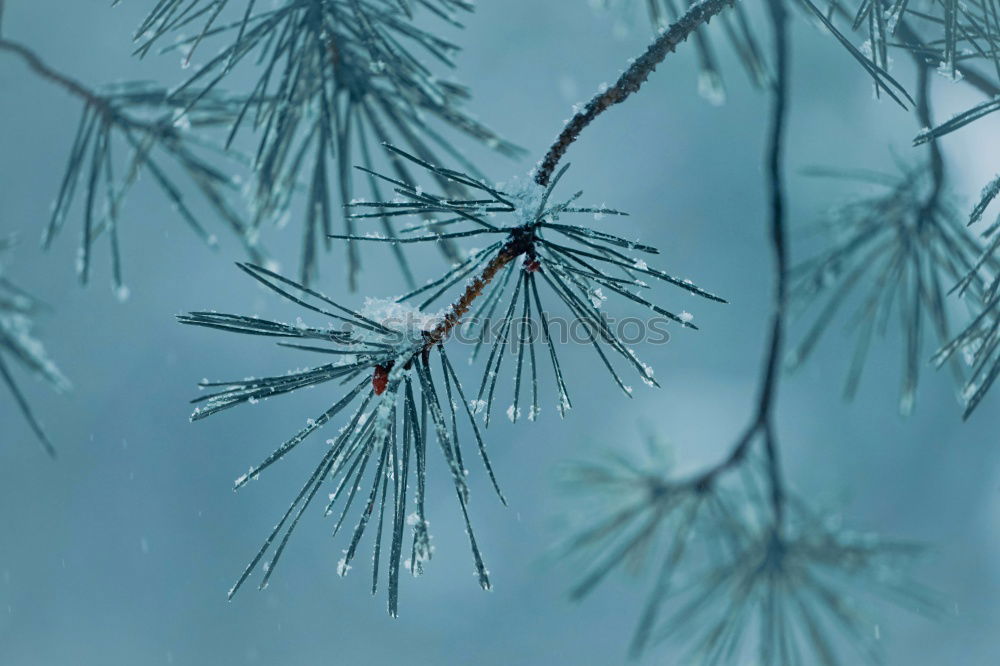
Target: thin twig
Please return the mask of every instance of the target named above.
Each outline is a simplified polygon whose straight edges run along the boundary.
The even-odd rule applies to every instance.
[[[768,5],[770,20],[774,31],[775,67],[775,77],[772,88],[772,104],[766,163],[766,170],[770,212],[770,234],[775,262],[775,285],[772,336],[759,403],[759,412],[764,415],[770,413],[776,389],[779,360],[783,339],[783,324],[787,298],[786,278],[787,268],[787,250],[784,224],[785,216],[785,198],[783,172],[783,150],[788,94],[787,14],[783,0],[769,0]]]
[[[579,112],[571,118],[545,156],[535,176],[535,181],[542,186],[548,185],[557,165],[570,146],[587,126],[599,115],[613,105],[621,103],[640,88],[660,62],[700,26],[707,22],[736,0],[702,0],[688,7],[687,12],[661,34],[649,47],[643,55],[634,61],[613,86],[599,93]]]
[[[783,517],[784,495],[776,437],[774,433],[773,414],[785,334],[784,328],[787,305],[787,269],[788,259],[785,224],[785,190],[783,174],[784,140],[786,124],[788,96],[788,47],[787,12],[784,0],[768,0],[768,13],[773,31],[775,62],[775,78],[772,89],[771,123],[767,152],[767,180],[770,202],[770,233],[774,257],[775,287],[771,335],[759,400],[758,417],[763,425],[765,449],[767,456],[772,506],[779,527]]]
[[[427,334],[423,352],[427,351],[447,337],[452,329],[457,325],[486,287],[501,270],[520,255],[527,251],[526,242],[514,237],[504,245],[485,267],[480,275],[470,282],[460,298],[450,309],[438,325]]]
[[[11,52],[21,57],[34,72],[43,78],[58,85],[98,109],[107,110],[107,104],[104,99],[77,81],[51,68],[33,51],[27,47],[13,41],[0,38],[0,50]]]
[[[758,436],[762,437],[766,459],[766,468],[770,489],[770,497],[776,528],[780,529],[784,515],[785,495],[773,415],[775,407],[785,335],[785,319],[787,308],[787,272],[788,258],[785,223],[785,189],[783,171],[784,148],[788,95],[788,48],[787,11],[784,0],[768,0],[768,14],[773,31],[775,71],[771,87],[772,104],[765,162],[770,217],[769,232],[774,261],[774,289],[770,333],[767,345],[756,410],[750,425],[738,439],[727,457],[717,464],[698,474],[688,482],[697,488],[708,489],[719,476],[742,463]]]
[[[921,128],[933,128],[934,124],[930,102],[930,75],[933,65],[918,52],[923,45],[921,38],[909,24],[901,19],[897,25],[897,33],[902,40],[913,48],[911,54],[917,69],[917,100],[916,111]],[[943,156],[936,138],[932,137],[927,141],[930,155],[930,167],[932,179],[932,190],[922,209],[919,220],[921,224],[928,218],[936,206],[944,188],[945,172]],[[963,67],[955,67],[965,80],[984,93],[991,96],[1000,95],[1000,88],[992,84],[983,76],[974,70]]]
[[[932,179],[931,192],[923,205],[920,217],[921,224],[928,218],[937,205],[944,186],[945,172],[943,157],[940,147],[936,138],[932,136],[927,142],[930,155],[930,171]],[[919,56],[914,55],[918,62],[918,92],[916,110],[921,127],[930,128],[934,126],[930,104],[930,68],[921,65]]]

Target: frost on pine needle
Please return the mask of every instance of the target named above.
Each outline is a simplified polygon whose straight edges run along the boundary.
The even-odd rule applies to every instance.
[[[988,266],[992,276],[977,301],[972,320],[953,338],[937,351],[933,359],[937,366],[963,357],[967,370],[967,375],[959,397],[964,405],[963,418],[968,418],[981,403],[1000,374],[1000,268],[992,260]]]
[[[981,220],[986,211],[994,200],[1000,195],[1000,175],[998,175],[989,183],[983,187],[976,205],[970,214],[968,224],[970,225],[975,224]],[[984,232],[984,236],[992,236],[1000,227],[1000,215],[998,215],[996,221]]]
[[[853,306],[855,311],[844,324],[856,334],[855,351],[848,372],[844,395],[854,396],[875,334],[884,335],[895,320],[900,322],[904,359],[900,411],[907,414],[913,406],[919,373],[934,347],[925,344],[926,329],[940,346],[950,341],[955,327],[954,312],[945,304],[954,285],[970,274],[980,253],[979,245],[950,201],[934,183],[930,170],[922,166],[896,176],[876,173],[831,172],[826,174],[860,180],[883,190],[873,196],[852,201],[832,211],[824,223],[833,243],[791,269],[791,299],[799,311],[815,310],[812,323],[797,346],[790,351],[785,361],[793,369],[806,360],[824,333],[833,326],[838,311]],[[979,281],[974,277],[970,297],[981,290]],[[961,369],[952,364],[957,376]]]
[[[882,52],[891,48],[909,51],[947,80],[957,82],[965,79],[965,70],[979,62],[995,72],[1000,66],[1000,58],[995,49],[981,47],[980,40],[993,44],[1000,36],[995,7],[990,0],[944,0],[931,4],[916,6],[903,2],[891,2],[881,11],[877,11],[880,6],[869,3],[859,3],[853,22],[854,30],[865,25]],[[982,73],[974,72],[977,83],[983,79]]]
[[[959,396],[964,405],[963,418],[968,418],[984,399],[1000,372],[1000,273],[1000,232],[1000,217],[981,232],[986,242],[977,260],[956,288],[960,294],[968,294],[973,297],[972,318],[956,336],[938,350],[933,359],[936,364],[941,365],[960,356],[964,359],[969,372]],[[978,201],[968,220],[970,226],[979,222],[1000,193],[1000,175],[983,188]]]
[[[400,332],[404,337],[417,343],[422,343],[424,334],[430,332],[441,320],[443,313],[439,312],[427,312],[416,308],[408,303],[404,303],[392,298],[378,298],[366,297],[360,312],[363,316],[384,326]]]
[[[511,193],[509,198],[513,208],[510,217],[510,227],[522,226],[534,222],[539,212],[544,205],[547,193],[547,188],[535,182],[533,178],[528,178],[522,182],[515,182],[510,189]]]
[[[26,371],[39,377],[59,392],[70,389],[70,384],[48,355],[43,345],[33,334],[34,318],[42,308],[43,304],[9,280],[0,264],[0,375],[12,398],[46,451],[51,456],[55,457],[55,450],[29,403],[16,382],[14,374],[14,366],[20,366]],[[15,243],[12,237],[0,238],[0,253],[7,250]]]
[[[932,71],[953,82],[966,80],[993,100],[974,106],[938,127],[930,128],[918,135],[917,143],[951,131],[988,113],[1000,91],[1000,51],[994,48],[983,48],[979,41],[995,44],[1000,37],[1000,28],[992,0],[947,0],[917,6],[906,2],[891,2],[884,5],[870,2],[857,2],[855,8],[837,1],[817,7],[807,0],[806,4],[820,23],[850,52],[874,79],[876,97],[885,92],[898,101],[896,95],[900,90],[887,74],[892,64],[891,51],[901,51],[910,55],[919,68]],[[859,50],[854,47],[851,39],[834,26],[838,19],[847,20],[851,31],[867,33],[867,38]],[[975,68],[980,64],[985,65],[986,73]],[[818,15],[819,11],[828,11],[828,17]]]
[[[988,115],[1000,110],[1000,95],[996,96],[953,116],[946,121],[939,124],[932,128],[928,127],[922,128],[914,139],[914,145],[920,145],[944,136],[962,128]]]
[[[849,664],[879,661],[879,640],[870,629],[878,621],[854,600],[857,596],[882,598],[927,615],[938,611],[937,598],[903,574],[920,550],[916,545],[843,530],[837,519],[822,519],[795,497],[785,497],[782,520],[776,520],[762,487],[767,485],[764,461],[750,455],[724,475],[713,472],[680,478],[672,472],[666,449],[660,440],[647,438],[647,455],[641,458],[616,452],[602,460],[569,464],[561,476],[578,516],[578,527],[559,546],[557,554],[584,569],[570,595],[576,600],[584,598],[614,571],[626,571],[641,578],[646,597],[639,610],[629,654],[636,658],[659,643],[667,643],[681,663],[724,665],[739,662],[767,664]]]

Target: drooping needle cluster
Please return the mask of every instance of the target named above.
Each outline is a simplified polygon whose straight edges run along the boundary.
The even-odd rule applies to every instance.
[[[197,236],[210,246],[218,244],[217,236],[206,229],[173,172],[180,172],[212,209],[239,238],[249,256],[260,262],[264,256],[258,244],[258,233],[240,216],[235,199],[239,192],[238,179],[213,160],[222,152],[197,133],[225,126],[235,118],[234,108],[241,100],[203,89],[174,93],[154,84],[137,82],[104,87],[86,97],[63,177],[42,242],[47,248],[63,228],[75,201],[81,201],[83,226],[77,259],[77,270],[82,283],[89,281],[94,246],[102,237],[107,239],[111,258],[113,287],[118,298],[125,300],[129,292],[125,284],[119,227],[126,195],[143,174],[149,174],[176,213]],[[119,150],[126,159],[115,159]]]
[[[967,231],[952,202],[934,187],[929,170],[923,166],[895,176],[873,172],[829,173],[875,186],[879,191],[871,196],[854,200],[833,210],[824,224],[831,240],[819,253],[797,264],[790,273],[793,300],[800,310],[814,309],[813,321],[799,344],[790,353],[786,361],[794,368],[806,359],[842,309],[853,307],[855,312],[844,323],[855,332],[855,350],[846,381],[845,395],[854,395],[874,336],[885,333],[893,321],[899,321],[903,352],[903,374],[899,410],[906,414],[913,408],[920,369],[925,366],[933,349],[950,341],[955,329],[955,315],[948,304],[950,291],[974,266],[981,250],[974,236]],[[937,345],[926,345],[927,329]],[[971,291],[978,293],[978,283]]]
[[[166,0],[153,9],[138,32],[139,53],[147,52],[167,34],[200,23],[201,29],[163,50],[180,53],[187,64],[206,41],[229,40],[173,91],[178,96],[200,89],[214,92],[240,67],[253,64],[256,78],[250,93],[234,107],[225,147],[232,145],[241,130],[253,132],[255,142],[252,227],[289,214],[297,192],[306,192],[300,282],[307,283],[317,276],[319,245],[329,248],[334,216],[354,196],[352,165],[359,162],[373,168],[381,156],[372,147],[391,140],[432,161],[440,151],[474,170],[452,143],[434,128],[432,119],[511,157],[520,151],[461,108],[469,93],[464,86],[435,75],[423,58],[451,68],[458,46],[415,23],[409,2],[376,0],[285,0],[265,8],[252,1],[230,21],[223,20],[226,2]],[[449,24],[458,27],[457,12],[471,10],[471,4],[460,0],[438,0],[418,3]],[[361,258],[348,246],[346,272],[351,290],[355,288]],[[390,158],[389,164],[399,178],[411,180],[404,162]],[[413,279],[403,254],[395,255],[407,279]],[[380,196],[377,182],[364,178],[373,198]],[[394,235],[390,219],[382,218],[383,233]],[[441,249],[455,259],[454,248],[445,242]],[[339,202],[330,191],[331,180],[338,185]],[[437,181],[450,186],[454,195],[462,194],[455,183]],[[352,221],[346,220],[348,234],[353,232]]]
[[[794,495],[788,498],[788,513],[779,525],[766,498],[767,471],[759,456],[750,456],[726,478],[702,474],[680,479],[670,469],[668,452],[661,440],[647,439],[648,455],[641,458],[617,451],[600,461],[571,463],[564,470],[563,479],[584,524],[561,546],[558,555],[585,568],[572,593],[576,599],[587,595],[613,571],[648,572],[649,577],[630,651],[635,658],[656,643],[668,642],[674,649],[678,662],[717,665],[748,663],[794,665],[878,662],[880,627],[861,597],[880,598],[924,614],[936,614],[939,604],[936,596],[906,576],[905,571],[922,549],[917,545],[844,530],[837,518],[818,516]]]

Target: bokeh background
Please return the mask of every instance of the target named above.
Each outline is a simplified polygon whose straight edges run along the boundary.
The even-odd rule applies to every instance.
[[[297,315],[234,268],[240,249],[221,231],[222,250],[210,252],[189,233],[147,181],[131,194],[121,227],[131,299],[123,305],[110,293],[106,257],[99,252],[92,286],[80,289],[73,272],[77,226],[44,254],[36,244],[58,184],[77,120],[78,103],[0,53],[0,233],[19,232],[23,243],[5,262],[10,276],[52,305],[40,330],[49,350],[75,385],[74,393],[55,397],[40,383],[21,378],[61,454],[55,463],[46,457],[10,400],[0,393],[0,664],[15,666],[175,664],[620,664],[643,597],[642,579],[616,575],[585,603],[572,604],[565,593],[579,571],[550,553],[573,506],[553,485],[558,464],[606,450],[638,450],[645,430],[671,443],[681,471],[714,461],[728,447],[752,410],[771,284],[760,168],[767,100],[749,86],[729,51],[720,44],[729,97],[719,108],[698,97],[691,49],[669,57],[638,96],[599,119],[570,151],[566,191],[585,189],[585,200],[629,210],[619,229],[662,248],[662,265],[730,298],[727,307],[696,301],[677,291],[661,291],[663,303],[694,312],[700,332],[677,331],[668,345],[643,349],[664,388],[638,387],[631,401],[618,393],[587,349],[565,350],[575,408],[564,422],[555,415],[550,391],[540,421],[513,426],[500,418],[487,439],[511,507],[500,507],[474,466],[472,514],[496,589],[484,593],[476,584],[459,513],[439,459],[432,458],[429,516],[437,552],[424,577],[402,581],[400,619],[386,617],[384,598],[371,599],[365,556],[344,580],[335,575],[343,544],[316,506],[302,523],[267,591],[248,587],[230,604],[226,592],[312,467],[323,436],[237,494],[231,481],[331,400],[326,390],[236,409],[195,425],[187,419],[197,380],[279,372],[311,361],[265,341],[181,327],[172,318],[183,310],[208,309],[283,317]],[[846,525],[926,542],[931,548],[915,573],[946,598],[946,615],[935,622],[889,609],[879,624],[888,664],[915,666],[1000,664],[1000,421],[993,397],[964,425],[949,376],[926,369],[913,416],[900,418],[896,409],[902,352],[895,340],[877,344],[855,404],[839,398],[852,339],[838,325],[806,368],[784,380],[778,418],[789,482],[816,504],[841,513]],[[444,30],[465,48],[456,75],[474,88],[473,112],[530,152],[517,164],[459,140],[496,181],[526,172],[558,132],[573,103],[584,100],[644,48],[650,33],[644,15],[596,11],[584,1],[482,0],[462,31]],[[792,33],[795,54],[789,147],[792,226],[799,230],[851,193],[851,186],[798,175],[808,165],[893,169],[892,148],[904,161],[923,156],[910,147],[916,120],[889,102],[873,101],[871,83],[838,45],[798,16]],[[106,0],[7,0],[4,35],[34,47],[52,65],[91,85],[125,79],[181,80],[178,56],[130,58],[130,35],[152,2],[132,0],[112,10]],[[962,208],[999,167],[1000,121],[993,116],[946,138],[945,149]],[[362,294],[345,293],[341,253],[323,257],[321,287],[349,302],[402,292],[402,281],[387,254],[366,250]],[[936,78],[933,86],[939,118],[979,101],[967,86]],[[299,239],[295,223],[264,238],[288,271],[296,266]],[[420,278],[440,270],[441,258],[429,253],[416,261]],[[674,663],[670,647],[660,647],[646,662]],[[905,58],[897,54],[899,76],[912,82]]]

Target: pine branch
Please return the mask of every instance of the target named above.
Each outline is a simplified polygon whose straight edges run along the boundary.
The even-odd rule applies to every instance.
[[[1000,77],[1000,52],[995,47],[997,21],[974,13],[983,9],[980,3],[961,5],[949,1],[940,3],[944,18],[912,10],[903,3],[895,3],[885,12],[886,25],[878,24],[880,2],[863,2],[854,18],[855,29],[867,18],[874,51],[882,53],[891,46],[907,51],[917,67],[917,117],[922,128],[914,139],[914,145],[928,144],[928,166],[905,174],[901,181],[884,181],[892,190],[890,196],[845,207],[838,213],[853,232],[823,259],[800,267],[799,294],[803,302],[814,298],[832,276],[841,282],[800,348],[791,356],[794,365],[803,359],[853,287],[874,264],[886,262],[856,320],[863,323],[846,391],[853,395],[877,320],[882,331],[894,300],[908,330],[905,334],[905,374],[900,410],[907,413],[912,406],[918,371],[922,363],[921,334],[924,319],[933,326],[939,347],[933,358],[937,365],[948,363],[957,381],[963,385],[966,419],[979,405],[996,376],[991,342],[995,309],[997,262],[993,254],[1000,245],[996,236],[983,247],[960,227],[959,216],[945,196],[945,166],[938,141],[944,136],[996,111],[1000,85],[968,64],[977,59],[989,59]],[[963,80],[990,98],[936,126],[930,110],[930,73],[934,69],[954,81]],[[965,298],[976,316],[952,339],[945,287],[957,282],[952,291]],[[988,183],[970,215],[968,225],[978,221],[1000,188]],[[945,30],[943,39],[925,40],[912,23]],[[957,351],[963,352],[970,375],[965,380]],[[885,220],[891,221],[898,231],[886,239]],[[851,17],[841,4],[832,5],[839,17]],[[990,239],[998,225],[991,225],[982,235]],[[894,289],[894,282],[911,283]],[[971,48],[958,48],[963,39]],[[981,39],[988,43],[985,48],[976,43]],[[899,42],[888,41],[893,34]]]
[[[831,574],[840,581],[868,587],[889,569],[883,559],[909,547],[831,532],[788,496],[782,476],[774,417],[789,297],[783,152],[788,100],[788,32],[785,0],[768,0],[768,14],[773,32],[775,75],[771,89],[772,102],[765,162],[769,203],[769,235],[774,256],[775,280],[771,326],[755,414],[750,424],[723,461],[687,479],[672,481],[668,471],[623,461],[620,468],[588,466],[575,476],[588,490],[602,489],[611,493],[612,508],[567,544],[564,555],[583,554],[588,560],[586,573],[572,592],[576,599],[587,594],[610,572],[627,562],[641,566],[650,553],[659,552],[663,562],[655,575],[630,647],[630,655],[636,659],[654,640],[674,639],[689,644],[683,663],[725,664],[744,652],[748,627],[760,627],[756,648],[760,664],[804,662],[802,652],[813,653],[817,663],[838,664],[837,651],[817,616],[832,613],[847,638],[861,648],[863,657],[875,663],[879,656],[874,642],[863,639],[862,623],[844,610],[849,592],[825,582]],[[888,597],[898,597],[914,609],[929,610],[934,601],[911,585],[895,581],[881,590]],[[760,500],[750,456],[755,441],[764,444],[759,470],[767,485],[766,500]],[[725,485],[726,472],[743,471],[743,490],[737,495]],[[679,608],[666,620],[661,619],[668,599],[679,598]],[[703,573],[687,574],[688,583],[679,589],[675,583],[689,568]],[[927,99],[921,97],[920,113],[929,113]],[[718,603],[718,619],[706,615]],[[911,591],[904,599],[897,594],[901,588]]]
[[[934,181],[929,165],[921,164],[898,175],[862,174],[861,182],[878,185],[882,191],[835,208],[824,221],[834,235],[831,246],[793,267],[793,298],[799,307],[816,309],[812,325],[786,359],[791,367],[799,366],[812,352],[821,336],[830,328],[835,316],[854,300],[858,301],[848,322],[856,338],[855,353],[848,370],[844,395],[850,399],[856,392],[875,333],[884,334],[895,317],[899,317],[904,363],[899,405],[901,414],[909,414],[914,405],[919,374],[929,352],[924,349],[926,330],[930,329],[939,346],[951,341],[956,314],[946,303],[953,284],[967,283],[966,298],[972,303],[983,296],[984,286],[978,273],[977,259],[983,250],[948,197],[942,192],[934,197]],[[959,366],[952,367],[960,380]]]
[[[605,290],[692,329],[690,313],[675,314],[646,299],[639,290],[649,287],[637,277],[648,276],[711,300],[725,301],[689,282],[654,268],[623,251],[658,253],[655,248],[602,231],[559,221],[564,214],[620,215],[620,211],[574,205],[581,192],[560,203],[550,198],[567,166],[551,177],[537,177],[520,191],[506,192],[469,174],[437,166],[422,156],[386,145],[392,155],[427,170],[436,180],[476,192],[473,198],[458,198],[448,192],[434,196],[408,180],[379,174],[366,165],[359,169],[392,188],[397,197],[391,201],[352,202],[350,208],[376,211],[351,215],[352,221],[413,214],[422,220],[399,237],[374,234],[332,235],[349,243],[439,243],[443,240],[488,235],[496,241],[456,265],[443,276],[394,301],[371,301],[362,311],[348,309],[304,284],[257,266],[243,265],[243,270],[281,296],[340,325],[342,329],[290,325],[241,315],[195,312],[180,318],[181,323],[258,336],[318,340],[318,345],[287,344],[303,351],[332,354],[339,361],[279,376],[202,385],[214,391],[201,398],[192,419],[199,419],[229,408],[333,381],[355,386],[349,393],[238,480],[238,487],[281,458],[352,403],[361,400],[351,421],[338,437],[231,591],[232,596],[262,560],[280,531],[285,530],[264,575],[264,586],[300,517],[327,477],[339,479],[330,507],[349,489],[338,527],[343,522],[371,461],[377,461],[368,500],[339,571],[345,574],[381,491],[380,536],[388,482],[398,491],[390,505],[394,511],[389,578],[389,613],[397,613],[398,569],[411,442],[416,442],[417,519],[414,525],[412,567],[416,574],[430,554],[422,501],[426,473],[423,453],[430,424],[452,473],[482,586],[490,586],[466,511],[467,491],[458,434],[459,413],[464,411],[489,474],[496,484],[474,415],[482,411],[487,426],[507,341],[513,336],[514,388],[508,417],[515,422],[521,413],[522,376],[529,371],[530,421],[539,413],[535,340],[526,345],[525,323],[537,320],[552,364],[560,414],[571,406],[540,294],[539,282],[592,331],[591,344],[619,387],[628,395],[632,394],[610,362],[609,354],[619,355],[648,385],[657,385],[652,372],[608,325],[600,310]],[[475,305],[492,313],[504,298],[511,281],[514,287],[475,399],[470,401],[445,354],[445,343]],[[621,101],[637,88],[669,50],[669,39],[661,39],[621,82]],[[676,41],[723,7],[723,0],[709,0],[690,9],[679,29],[666,31]],[[423,308],[465,280],[463,292],[443,314],[427,314]],[[416,373],[423,414],[418,425],[412,387],[412,374]],[[435,349],[442,359],[441,379],[436,379],[428,363]],[[418,309],[403,302],[434,291]],[[512,224],[497,226],[492,217],[504,213],[512,216]],[[376,535],[375,569],[377,573],[381,537]],[[514,270],[518,258],[524,257],[521,271]]]
[[[706,24],[733,0],[702,0],[690,7],[684,15],[662,33],[647,49],[645,53],[634,61],[613,86],[599,94],[571,119],[547,152],[534,176],[535,183],[546,189],[546,198],[551,189],[553,172],[570,146],[587,126],[599,115],[612,106],[622,102],[638,90],[660,63],[701,24]],[[428,349],[443,340],[500,270],[517,257],[525,253],[532,259],[538,219],[520,228],[514,229],[506,244],[481,274],[468,285],[462,295],[451,307],[443,322],[432,334],[428,343]],[[408,155],[415,162],[442,176],[460,182],[453,174],[439,169],[425,160]],[[541,219],[541,208],[535,216]]]
[[[802,342],[789,356],[789,365],[796,366],[804,360],[856,286],[865,280],[871,285],[870,292],[856,312],[853,325],[859,330],[854,358],[849,371],[845,393],[849,398],[855,393],[875,330],[884,331],[892,309],[897,309],[903,321],[905,360],[900,406],[901,413],[906,414],[912,409],[923,355],[923,328],[929,323],[941,349],[935,356],[939,364],[944,362],[959,345],[952,343],[952,315],[946,305],[949,285],[959,283],[955,290],[974,303],[984,297],[985,286],[980,271],[996,265],[990,256],[962,226],[957,213],[947,196],[945,163],[934,131],[923,131],[917,141],[928,143],[928,164],[906,171],[899,180],[875,174],[862,175],[859,180],[881,184],[889,189],[886,195],[851,203],[837,210],[830,220],[840,229],[834,247],[795,268],[795,300],[808,307],[825,291],[830,297]],[[917,67],[917,121],[924,127],[934,126],[930,103],[931,69],[923,55],[911,51]],[[950,365],[957,382],[963,383],[962,368],[952,359]],[[969,328],[961,337],[977,335]],[[968,396],[977,390],[966,388]]]

